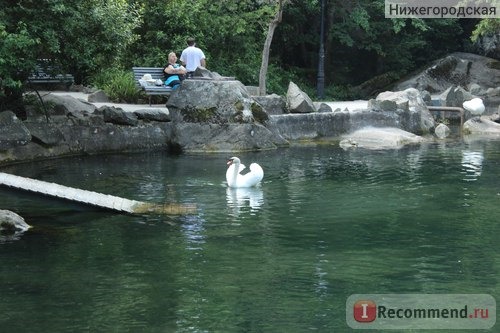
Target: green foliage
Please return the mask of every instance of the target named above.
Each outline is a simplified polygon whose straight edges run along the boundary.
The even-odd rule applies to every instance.
[[[233,0],[213,1],[207,0],[189,1],[177,0],[173,1],[155,0],[141,1],[144,13],[144,20],[142,25],[134,31],[143,37],[132,44],[129,50],[129,62],[123,65],[131,67],[132,65],[163,67],[167,61],[166,56],[172,50],[179,55],[186,46],[186,39],[193,36],[197,42],[197,46],[203,50],[207,58],[207,67],[211,70],[226,76],[234,76],[246,84],[257,84],[260,66],[262,47],[268,22],[272,14],[271,5],[248,0]]]
[[[22,83],[34,68],[37,59],[48,59],[52,65],[74,75],[77,83],[89,84],[91,78],[115,100],[133,101],[138,98],[134,83],[127,71],[112,69],[136,66],[164,67],[169,52],[174,51],[179,55],[186,46],[186,37],[194,37],[207,58],[207,68],[226,76],[233,76],[247,85],[257,85],[263,46],[269,23],[275,12],[276,1],[234,0],[93,0],[83,1],[61,0],[24,0],[13,6],[11,0],[0,0],[0,91],[1,105],[21,95]],[[466,38],[463,20],[384,19],[384,0],[358,0],[354,1],[326,0],[325,72],[326,92],[328,98],[348,98],[351,94],[348,89],[383,73],[394,73],[395,77],[401,76],[447,53],[460,50]],[[287,2],[282,21],[276,29],[272,43],[267,79],[267,92],[285,94],[290,80],[314,97],[317,77],[320,23],[320,0],[302,0]],[[481,20],[474,31],[472,38],[500,30],[498,19]]]
[[[472,42],[476,42],[478,38],[484,35],[491,34],[496,34],[500,33],[500,19],[489,18],[487,19],[482,19],[476,26],[476,27],[472,33],[471,38]]]
[[[447,53],[460,50],[463,38],[459,20],[444,19],[440,20],[404,19],[391,20],[384,17],[384,0],[365,0],[351,1],[329,0],[326,6],[325,22],[326,26],[325,51],[325,80],[327,85],[342,86],[357,85],[375,76],[388,72],[393,72],[401,76]],[[314,73],[317,68],[319,44],[320,20],[319,6],[310,5],[315,1],[294,1],[286,9],[283,22],[278,28],[272,50],[272,56],[281,60],[283,68],[287,71],[291,68],[307,68]],[[317,79],[315,75],[303,75],[309,85],[315,86]]]
[[[136,103],[142,95],[141,91],[137,89],[134,79],[133,73],[129,71],[112,68],[94,75],[92,81],[93,85],[103,90],[111,100],[117,102]]]
[[[23,96],[23,102],[25,106],[30,106],[34,112],[34,114],[38,114],[37,115],[46,117],[47,121],[49,117],[48,114],[49,113],[55,109],[56,103],[52,101],[42,101],[40,97],[37,95],[33,93],[28,93]]]
[[[34,67],[34,61],[31,59],[34,47],[39,42],[30,36],[24,23],[20,22],[14,27],[12,31],[8,31],[4,23],[0,21],[0,97],[5,98],[13,92],[21,90],[23,81],[27,78],[28,74]]]
[[[11,31],[17,26],[22,25],[30,39],[37,41],[37,48],[33,48],[28,55],[33,63],[37,59],[49,59],[59,67],[73,74],[78,83],[88,76],[104,67],[116,64],[122,57],[127,46],[137,38],[133,33],[133,29],[141,23],[140,7],[123,0],[104,1],[100,0],[76,1],[52,0],[24,0],[20,6],[9,6],[6,0],[0,0],[0,4],[5,12],[4,14],[6,30]]]
[[[325,88],[325,96],[326,96],[325,100],[340,101],[352,100],[354,96],[353,93],[353,88],[349,86],[341,85],[331,85]]]

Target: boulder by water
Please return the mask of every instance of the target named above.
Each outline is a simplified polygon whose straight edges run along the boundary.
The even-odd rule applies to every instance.
[[[274,149],[279,146],[288,145],[287,141],[276,132],[272,132],[265,126],[269,120],[269,116],[265,109],[258,102],[252,98],[242,83],[235,80],[200,80],[194,79],[184,81],[180,89],[174,92],[167,103],[172,119],[173,129],[169,144],[177,150],[190,152],[209,151],[213,152],[220,151],[226,152],[268,149]]]
[[[313,103],[309,96],[304,92],[294,83],[290,81],[286,97],[287,99],[287,103],[290,113],[310,113],[316,111]]]
[[[250,124],[220,124],[200,123],[182,122],[175,124],[172,131],[172,135],[169,143],[175,151],[188,152],[225,152],[248,151],[274,149],[280,146],[287,146],[289,143],[279,135],[270,131],[269,129],[258,123]]]
[[[26,223],[24,219],[19,215],[11,211],[7,210],[0,210],[0,230],[4,235],[4,233],[9,234],[17,232],[24,232],[28,230],[31,226]]]
[[[28,225],[22,217],[15,213],[11,211],[5,210],[0,210],[0,243],[16,241],[20,239],[21,237],[31,226]]]
[[[464,102],[472,99],[475,97],[471,93],[467,91],[462,87],[453,85],[444,91],[439,97],[440,105],[442,106],[457,107],[461,107]]]
[[[285,97],[274,94],[263,96],[251,96],[255,101],[262,106],[262,108],[266,111],[268,115],[276,115],[281,114],[288,113]]]
[[[423,138],[412,133],[407,132],[397,128],[383,128],[367,127],[343,136],[343,140],[339,144],[342,148],[347,149],[355,147],[370,149],[398,149],[408,144],[414,144],[424,142]]]
[[[463,127],[464,133],[469,134],[477,134],[500,135],[500,124],[492,120],[490,117],[483,116],[481,117],[475,117],[466,121]]]
[[[443,139],[449,136],[450,132],[450,128],[446,125],[442,123],[435,127],[435,134],[438,138]]]
[[[374,110],[387,111],[391,111],[399,115],[400,126],[396,126],[408,132],[420,134],[431,132],[435,125],[434,119],[428,109],[418,89],[410,88],[403,91],[399,91],[393,92],[389,91],[381,93],[373,100],[369,101],[368,107]]]

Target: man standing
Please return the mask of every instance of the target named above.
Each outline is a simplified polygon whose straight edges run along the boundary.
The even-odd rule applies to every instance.
[[[187,77],[192,77],[194,71],[199,67],[206,67],[206,60],[203,51],[195,46],[195,39],[190,37],[187,40],[188,47],[183,50],[181,54],[180,59],[186,68],[187,72]]]

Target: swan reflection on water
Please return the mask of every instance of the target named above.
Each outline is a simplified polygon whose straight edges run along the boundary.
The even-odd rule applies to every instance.
[[[240,209],[245,207],[249,207],[253,210],[259,210],[262,206],[264,201],[264,197],[262,189],[258,187],[242,188],[232,188],[228,187],[226,190],[226,198],[228,206],[229,207],[238,209],[238,214]]]
[[[482,173],[484,155],[482,151],[473,151],[467,150],[462,152],[462,161],[461,163],[465,181],[476,181]]]

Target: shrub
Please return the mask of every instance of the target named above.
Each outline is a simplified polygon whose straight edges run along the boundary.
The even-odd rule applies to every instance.
[[[92,84],[96,87],[103,90],[111,100],[115,102],[136,103],[142,96],[141,91],[137,89],[133,74],[132,72],[120,69],[110,69],[101,72],[92,78]]]

